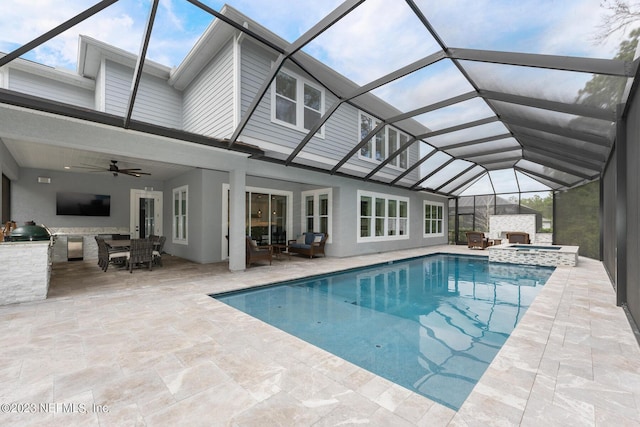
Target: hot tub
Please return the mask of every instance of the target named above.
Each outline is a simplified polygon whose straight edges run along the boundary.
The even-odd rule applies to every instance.
[[[504,244],[503,245],[491,246],[487,248],[489,251],[489,262],[497,262],[557,267],[562,266],[577,266],[579,246],[546,245]]]

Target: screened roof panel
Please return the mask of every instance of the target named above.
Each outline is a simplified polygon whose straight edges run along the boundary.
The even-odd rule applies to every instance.
[[[499,170],[503,169],[512,168],[522,157],[520,156],[516,157],[504,159],[504,161],[492,163],[487,163],[483,165],[487,170]]]
[[[455,157],[460,158],[472,159],[476,157],[491,154],[499,154],[517,149],[521,147],[517,140],[513,138],[502,138],[504,139],[494,140],[487,142],[462,146],[457,148],[447,149],[446,152]]]
[[[506,150],[499,153],[488,154],[475,156],[468,156],[464,159],[484,165],[494,164],[507,159],[512,159],[513,163],[522,158],[522,150],[518,147],[517,149],[511,150]]]
[[[437,2],[437,8],[432,0],[415,0],[417,5],[435,28],[440,36],[448,46],[505,51],[562,55],[611,58],[609,46],[594,46],[593,39],[594,30],[600,23],[599,18],[602,11],[598,1],[568,0],[560,2],[552,0],[539,0],[503,1],[497,2],[486,0],[463,0],[452,2]]]
[[[484,168],[476,165],[470,170],[466,172],[440,188],[439,191],[446,193],[450,193],[455,190],[462,191],[466,188],[474,183],[481,175],[485,173]]]
[[[542,191],[547,191],[551,189],[548,185],[546,185],[541,182],[534,179],[529,176],[518,171],[515,172],[518,183],[521,192]]]
[[[464,187],[456,191],[456,195],[461,196],[477,195],[492,194],[496,193],[488,173],[486,173],[477,180],[470,185],[465,188]]]
[[[358,84],[363,85],[439,50],[437,43],[405,2],[394,3],[392,8],[386,0],[366,0],[350,13],[320,35],[304,48],[305,52],[326,64]]]
[[[563,185],[551,180],[545,178],[545,177],[533,174],[526,171],[516,170],[516,173],[518,173],[528,177],[532,180],[538,182],[542,185],[545,185],[551,189],[556,190],[563,188]]]
[[[548,181],[553,182],[560,186],[567,185],[571,186],[576,184],[584,179],[575,175],[557,170],[557,169],[550,167],[528,160],[521,160],[516,166],[526,172],[531,172],[530,176],[542,177],[546,177]]]
[[[474,164],[460,160],[456,160],[446,166],[435,175],[427,179],[420,184],[420,187],[434,190],[440,187],[456,177]]]
[[[445,134],[427,138],[427,142],[439,148],[444,148],[453,145],[483,138],[509,134],[508,129],[500,121],[487,124]]]
[[[438,151],[421,164],[420,167],[421,176],[423,177],[428,175],[451,159],[451,156],[447,155],[446,153]]]
[[[532,151],[525,148],[523,151],[526,159],[551,168],[569,173],[580,177],[584,179],[591,179],[595,178],[599,175],[599,171],[592,168],[583,167],[578,165],[574,162],[568,162],[558,158],[553,158],[546,155],[544,153]]]
[[[531,121],[534,121],[543,125],[561,126],[569,130],[574,130],[578,132],[586,132],[595,134],[612,141],[615,134],[615,128],[613,120],[603,120],[595,118],[587,117],[555,111],[498,101],[491,101],[491,103],[499,114]]]
[[[489,171],[489,175],[496,191],[496,193],[517,193],[520,191],[517,185],[517,181],[515,177],[515,171],[512,169],[503,169],[501,170],[497,170]]]
[[[460,63],[480,89],[504,93],[547,99],[571,104],[577,102],[580,91],[592,77],[592,74],[568,71],[537,68],[512,65],[496,64],[462,60]]]
[[[297,2],[287,5],[285,13],[274,13],[273,8],[256,7],[250,2],[233,2],[210,13],[214,6],[176,0],[169,9],[160,4],[148,46],[142,37],[150,4],[121,0],[92,17],[74,22],[75,32],[64,31],[19,57],[46,63],[52,51],[62,52],[77,47],[77,30],[96,38],[95,53],[103,49],[133,69],[140,51],[146,50],[145,68],[177,90],[185,90],[230,40],[253,39],[268,52],[263,58],[279,59],[266,65],[255,63],[251,83],[255,96],[245,94],[240,120],[227,144],[232,149],[246,138],[260,147],[267,159],[334,172],[351,154],[327,152],[327,146],[350,145],[345,140],[328,141],[310,137],[303,132],[257,132],[269,122],[268,93],[280,63],[324,87],[325,99],[321,114],[331,110],[333,100],[343,103],[325,125],[343,138],[353,126],[353,149],[357,143],[357,119],[348,124],[354,108],[365,111],[422,141],[421,156],[437,147],[442,148],[417,168],[425,181],[417,184],[405,176],[397,183],[415,188],[426,187],[459,193],[517,192],[518,182],[528,182],[527,187],[535,188],[534,181],[553,188],[571,186],[587,177],[597,176],[604,166],[616,135],[616,105],[626,101],[622,92],[638,64],[596,59],[614,57],[612,46],[594,46],[591,37],[599,9],[596,1],[523,0],[519,2],[464,0],[453,2],[414,1],[421,14],[412,9],[414,2],[376,0],[358,1]],[[340,173],[388,182],[395,173],[374,163],[350,162]],[[51,12],[55,26],[83,10],[69,5]],[[100,22],[128,36],[101,39]],[[131,93],[132,111],[137,113],[144,102]],[[95,78],[82,64],[75,79]],[[2,44],[16,48],[38,34],[28,34],[26,39]],[[475,179],[477,171],[490,171],[493,181],[500,179],[500,188],[485,175]],[[124,16],[140,17],[127,30]],[[188,54],[189,42],[203,34]],[[193,21],[180,21],[186,10]],[[76,58],[64,53],[68,63]],[[463,173],[471,165],[466,159],[478,165]],[[169,27],[170,38],[162,33]]]
[[[518,135],[522,138],[522,142],[526,143],[533,140],[537,145],[543,144],[552,149],[557,148],[565,150],[569,150],[574,154],[582,156],[588,156],[594,159],[598,159],[605,162],[611,147],[599,145],[578,139],[571,138],[540,130],[511,125],[510,128]]]
[[[430,65],[378,88],[370,92],[403,111],[410,111],[448,99],[475,90],[450,60],[445,59]]]
[[[453,105],[435,110],[431,112],[420,115],[414,117],[414,119],[430,129],[434,131],[457,125],[462,123],[466,123],[485,118],[495,116],[492,110],[488,107],[487,103],[480,98],[474,98],[469,100],[457,103]]]

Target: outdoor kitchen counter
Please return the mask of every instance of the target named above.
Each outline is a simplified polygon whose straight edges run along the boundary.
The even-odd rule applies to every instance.
[[[50,281],[52,245],[52,241],[46,240],[44,241],[7,242],[0,243],[0,305],[40,300],[46,299]]]

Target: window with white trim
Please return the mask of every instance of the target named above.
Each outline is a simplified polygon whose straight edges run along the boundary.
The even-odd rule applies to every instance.
[[[303,232],[321,232],[329,235],[327,242],[330,243],[332,234],[332,188],[307,191],[301,193],[302,199],[302,227]]]
[[[188,242],[187,238],[188,234],[188,218],[187,214],[188,194],[188,185],[173,189],[173,217],[172,226],[173,230],[172,235],[172,239],[173,243],[187,244]]]
[[[324,89],[304,79],[289,71],[280,71],[277,75],[272,84],[271,92],[272,96],[271,120],[276,123],[305,132],[311,129],[320,119],[324,111]],[[321,127],[316,135],[323,137],[324,127]]]
[[[358,222],[358,233],[357,240],[361,242],[377,240],[390,240],[405,239],[409,237],[409,199],[404,197],[362,191],[358,191],[358,204],[357,208]]]
[[[395,152],[404,144],[409,141],[409,136],[390,126],[386,126],[376,134],[366,144],[362,146],[359,152],[359,157],[363,159],[374,161],[380,163],[387,159],[387,157]],[[359,113],[359,137],[361,141],[374,129],[380,124],[380,121],[361,111]],[[389,166],[400,169],[406,169],[408,162],[408,150],[403,150],[399,155],[392,158],[388,164]]]
[[[443,222],[444,214],[444,204],[430,201],[424,201],[424,207],[423,211],[424,221],[424,237],[427,237],[444,236],[444,220]]]

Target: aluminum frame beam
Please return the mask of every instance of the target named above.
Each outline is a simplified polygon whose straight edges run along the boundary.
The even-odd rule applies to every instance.
[[[471,177],[467,180],[450,190],[448,193],[453,194],[455,194],[459,189],[464,187],[468,185],[471,185],[476,181],[480,179],[482,175],[487,174],[488,176],[488,171],[484,170],[476,174]]]
[[[528,150],[528,153],[525,149],[524,159],[538,164],[544,166],[551,168],[564,173],[585,179],[591,179],[600,174],[600,171],[594,171],[594,173],[590,175],[586,173],[577,171],[565,165],[557,163],[549,157],[544,153],[539,152],[535,152],[535,150]]]
[[[414,138],[410,138],[410,139],[400,146],[396,151],[392,153],[382,162],[367,175],[366,174],[365,179],[369,179],[378,172],[395,158],[399,156],[403,152],[414,143],[419,141]]]
[[[616,118],[615,112],[609,110],[581,104],[572,104],[518,95],[486,90],[480,90],[478,95],[491,101],[498,101],[558,112],[614,122]]]
[[[464,94],[460,95],[422,107],[413,111],[389,118],[380,122],[385,125],[413,117],[416,115],[423,114],[427,112],[432,111],[470,99],[477,97],[477,93],[475,91],[471,91]],[[371,136],[367,135],[368,139],[364,139],[357,144],[349,153],[340,160],[332,170],[332,174],[341,167],[367,143]]]
[[[591,151],[559,144],[537,138],[530,136],[520,135],[519,139],[523,149],[533,148],[558,155],[585,163],[586,164],[590,164],[595,167],[596,165],[600,170],[606,163],[606,156],[603,156]]]
[[[469,172],[478,166],[475,164],[473,164],[443,184],[436,188],[435,189],[434,191],[439,191],[444,187],[445,187]]]
[[[151,35],[159,2],[159,0],[153,0],[150,9],[143,34],[143,39],[140,48],[139,54],[137,58],[130,90],[127,104],[126,113],[124,120],[124,127],[128,128],[130,124],[134,106],[141,78],[147,50]]]
[[[500,119],[496,116],[491,116],[486,118],[473,121],[461,124],[422,134],[416,135],[416,139],[424,139],[462,130],[495,122],[500,121]]]
[[[430,55],[371,82],[359,88],[350,94],[345,98],[337,101],[325,112],[318,123],[308,132],[300,143],[296,147],[286,160],[289,165],[293,160],[331,116],[343,103],[351,101],[355,98],[387,84],[404,76],[439,61],[446,57],[443,51]],[[361,107],[354,105],[358,108]]]
[[[575,183],[571,184],[567,182],[562,181],[556,178],[553,178],[534,171],[529,170],[515,164],[514,169],[515,171],[519,171],[527,175],[536,180],[534,177],[542,178],[543,179],[557,184],[562,187],[572,187]],[[578,182],[580,181],[576,181],[576,183]]]
[[[605,138],[597,135],[567,129],[561,126],[545,124],[531,120],[502,115],[501,117],[503,122],[508,125],[514,125],[537,130],[570,138],[574,139],[609,148],[611,147],[612,143]],[[516,139],[518,134],[514,132]]]
[[[410,187],[411,189],[415,189],[416,188],[425,181],[433,176],[439,172],[447,166],[456,160],[456,159],[452,157],[441,165],[419,180]]]
[[[403,178],[421,165],[434,155],[439,152],[438,150],[434,150],[432,151],[421,158],[411,166],[392,181],[391,184],[394,185]]]
[[[520,66],[578,72],[624,77],[633,77],[635,72],[635,65],[629,61],[606,59],[577,57],[511,52],[507,52],[471,49],[459,48],[448,48],[448,56],[452,59]]]
[[[445,146],[437,147],[439,150],[444,151],[482,143],[508,138],[512,138],[514,136],[510,133],[501,134],[485,137],[453,144]]]

